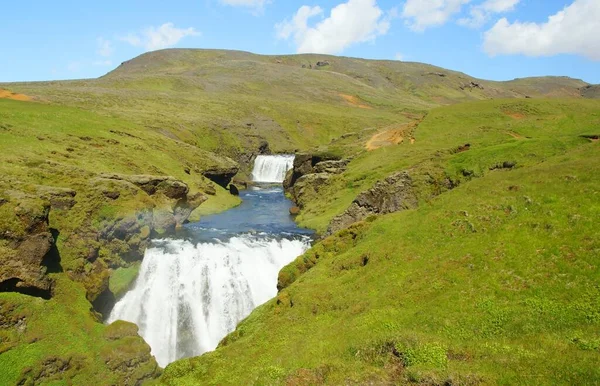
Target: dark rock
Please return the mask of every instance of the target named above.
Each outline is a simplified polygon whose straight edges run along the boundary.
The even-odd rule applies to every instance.
[[[229,184],[234,176],[238,173],[239,169],[237,166],[233,167],[213,168],[211,169],[205,170],[202,174],[207,178],[221,186],[221,187],[226,188]]]
[[[108,191],[106,190],[102,192],[104,196],[112,200],[115,200],[119,198],[120,196],[120,192],[116,190],[114,191]]]
[[[189,175],[191,174],[191,169],[188,167],[184,167],[184,172]]]
[[[319,67],[329,66],[331,64],[327,61],[319,61],[315,64]]]
[[[187,197],[177,202],[173,210],[173,215],[175,220],[176,228],[186,223],[188,219],[192,212],[208,199],[204,194],[200,193],[195,194]]]
[[[377,182],[374,187],[365,192],[361,193],[352,203],[348,209],[342,214],[333,219],[328,228],[327,235],[330,235],[370,216],[381,214],[386,214],[403,210],[416,208],[418,204],[417,199],[412,186],[412,180],[408,172],[399,172],[388,177],[383,181]]]
[[[51,298],[51,292],[53,281],[46,275],[47,265],[51,262],[46,258],[54,244],[54,239],[48,227],[48,218],[50,205],[47,201],[42,202],[32,199],[20,197],[23,201],[15,208],[14,212],[22,226],[23,233],[17,233],[5,232],[0,234],[0,261],[0,292],[18,292],[47,299]]]
[[[233,184],[230,184],[229,186],[229,190],[230,194],[231,194],[235,196],[239,196],[240,193],[238,188]]]
[[[259,146],[259,154],[263,155],[270,154],[271,154],[271,151],[268,143],[269,142],[262,140]]]

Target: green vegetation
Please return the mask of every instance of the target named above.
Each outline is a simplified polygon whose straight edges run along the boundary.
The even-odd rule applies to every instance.
[[[367,152],[353,159],[346,173],[321,190],[303,215],[303,222],[321,227],[344,208],[358,192],[392,171],[407,169],[413,173],[437,176],[441,171],[461,184],[442,194],[426,196],[426,183],[416,182],[422,200],[418,209],[369,219],[324,240],[280,272],[279,296],[256,310],[213,353],[173,363],[165,369],[161,382],[171,385],[216,384],[349,384],[383,383],[464,384],[594,384],[600,381],[598,341],[600,337],[600,271],[597,258],[600,249],[596,219],[600,218],[598,144],[580,136],[593,133],[600,120],[600,104],[591,100],[479,102],[432,110],[416,131],[416,142]],[[489,170],[505,160],[517,163],[513,168]],[[454,151],[469,142],[470,151]],[[525,116],[510,117],[517,111]]]
[[[131,384],[159,374],[160,370],[150,354],[150,348],[137,334],[137,326],[121,321],[107,327],[101,324],[90,309],[90,303],[86,300],[84,287],[70,280],[65,274],[52,275],[57,280],[54,297],[49,301],[14,293],[2,293],[0,297],[1,322],[0,337],[0,366],[2,370],[0,385],[69,384],[121,384],[126,381]]]
[[[421,205],[415,210],[369,219],[322,241],[280,273],[278,297],[255,311],[211,354],[171,364],[160,381],[167,384],[261,384],[428,383],[575,384],[600,382],[598,367],[600,339],[598,246],[598,152],[599,102],[582,98],[596,96],[597,87],[570,78],[535,78],[493,83],[424,64],[309,55],[267,57],[241,52],[206,50],[163,50],[142,55],[101,78],[92,80],[7,84],[0,88],[20,93],[21,101],[0,99],[0,275],[14,268],[8,263],[21,262],[14,246],[32,233],[51,231],[56,243],[51,266],[36,266],[27,274],[53,280],[50,300],[14,293],[0,292],[0,384],[138,384],[161,373],[134,325],[118,322],[105,327],[97,313],[106,294],[120,296],[133,283],[150,234],[167,229],[175,200],[164,192],[182,182],[190,188],[187,197],[209,198],[188,217],[192,220],[239,205],[240,200],[202,176],[206,170],[230,170],[238,164],[246,175],[253,156],[266,140],[274,153],[307,150],[352,159],[345,173],[332,177],[307,202],[297,221],[322,233],[334,217],[343,212],[357,195],[395,171],[409,170]],[[400,144],[366,152],[365,143],[377,133],[397,130],[405,138]],[[126,179],[131,175],[173,176],[156,194]],[[327,59],[328,66],[314,66]]]

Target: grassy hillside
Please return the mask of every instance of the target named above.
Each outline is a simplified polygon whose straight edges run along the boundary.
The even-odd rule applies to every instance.
[[[174,225],[174,215],[186,216],[186,204],[206,200],[190,218],[236,206],[240,200],[203,176],[207,170],[233,170],[241,163],[243,175],[266,140],[273,152],[315,149],[353,158],[345,173],[333,177],[308,199],[297,221],[320,232],[361,193],[396,170],[410,171],[421,206],[416,210],[369,220],[322,242],[283,271],[295,275],[277,299],[258,309],[212,354],[170,365],[164,383],[305,384],[460,380],[465,383],[529,382],[528,375],[541,383],[575,383],[598,378],[598,303],[597,232],[591,219],[598,218],[597,141],[600,105],[593,99],[597,87],[570,78],[554,77],[492,82],[425,64],[316,55],[262,56],[243,52],[211,50],[162,50],[127,61],[106,76],[93,80],[0,84],[0,384],[136,384],[160,374],[148,348],[131,324],[102,325],[97,311],[127,289],[135,277],[148,240]],[[47,259],[36,261],[33,255],[54,240]],[[489,170],[505,160],[517,165],[513,170]],[[440,179],[450,179],[456,188],[448,193],[439,186]],[[469,151],[457,151],[469,142]]]
[[[597,133],[600,123],[600,104],[595,101],[527,101],[479,102],[432,110],[414,132],[416,141],[364,153],[352,161],[345,174],[323,191],[303,215],[302,222],[319,228],[349,204],[349,200],[375,180],[396,170],[410,170],[421,199],[419,209],[369,219],[320,242],[279,274],[296,274],[298,279],[281,290],[277,298],[254,311],[213,353],[169,365],[161,380],[168,385],[219,384],[375,384],[400,383],[435,384],[594,384],[600,382],[598,363],[600,356],[600,270],[598,266],[599,171],[598,142],[581,136]],[[440,171],[460,185],[440,195],[426,197],[433,180],[418,175],[436,177]],[[516,168],[489,170],[496,164],[509,160],[516,163]],[[457,152],[453,150],[470,142],[470,151]]]
[[[344,134],[370,128],[378,128],[409,121],[413,115],[437,106],[472,100],[495,98],[516,98],[548,96],[580,96],[579,88],[585,86],[586,82],[565,78],[535,78],[503,82],[491,82],[475,79],[464,74],[424,64],[393,61],[379,61],[320,55],[264,56],[235,51],[173,49],[147,53],[120,65],[117,69],[98,79],[76,81],[9,84],[5,88],[48,102],[80,107],[105,115],[123,117],[151,131],[181,140],[203,149],[225,153],[236,159],[242,159],[242,153],[255,151],[262,140],[267,140],[274,152],[286,152],[326,144]],[[317,66],[317,62],[327,62],[326,66]]]
[[[0,238],[0,275],[10,283],[13,265],[21,275],[29,266],[53,280],[51,300],[14,293],[0,292],[0,385],[48,383],[69,380],[74,384],[131,384],[159,374],[158,366],[150,354],[150,348],[137,334],[137,327],[129,324],[103,325],[90,303],[109,285],[116,295],[126,289],[134,278],[138,265],[124,256],[130,246],[117,239],[104,243],[96,236],[105,227],[167,203],[148,195],[132,186],[106,179],[102,175],[125,174],[170,175],[188,184],[191,194],[208,191],[214,193],[197,212],[231,207],[240,203],[238,199],[200,174],[206,169],[233,165],[233,161],[161,135],[143,130],[135,124],[120,118],[111,118],[77,108],[56,106],[34,102],[0,99]],[[46,216],[57,247],[48,255],[54,261],[41,264],[27,261],[28,255],[18,255],[13,246],[31,230],[22,219],[30,214],[39,218]],[[141,239],[132,237],[130,245],[137,245]],[[117,271],[114,279],[108,276]]]

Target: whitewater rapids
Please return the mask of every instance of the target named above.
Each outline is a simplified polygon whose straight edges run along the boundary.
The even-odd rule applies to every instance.
[[[255,161],[252,175],[253,181],[265,183],[281,183],[284,181],[287,171],[292,168],[295,156],[293,155],[258,155]]]
[[[253,309],[277,295],[276,283],[279,270],[303,253],[309,246],[308,238],[286,239],[276,239],[250,235],[240,235],[225,241],[203,242],[195,245],[186,240],[162,240],[155,242],[155,246],[147,250],[137,279],[133,287],[115,306],[108,319],[108,324],[119,319],[137,324],[141,335],[152,348],[152,352],[160,366],[164,367],[175,360],[198,355],[215,349],[220,340],[235,329],[238,322],[250,314]]]

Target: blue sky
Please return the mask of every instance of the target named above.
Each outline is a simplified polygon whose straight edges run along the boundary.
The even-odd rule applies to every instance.
[[[263,54],[284,54],[300,52],[315,52],[357,57],[425,62],[486,79],[503,80],[535,75],[564,75],[582,79],[591,83],[600,83],[600,0],[303,0],[299,1],[281,0],[132,0],[89,2],[33,0],[29,2],[5,2],[1,5],[0,48],[4,58],[0,61],[0,82],[100,77],[122,62],[150,50],[169,47],[238,49]]]

